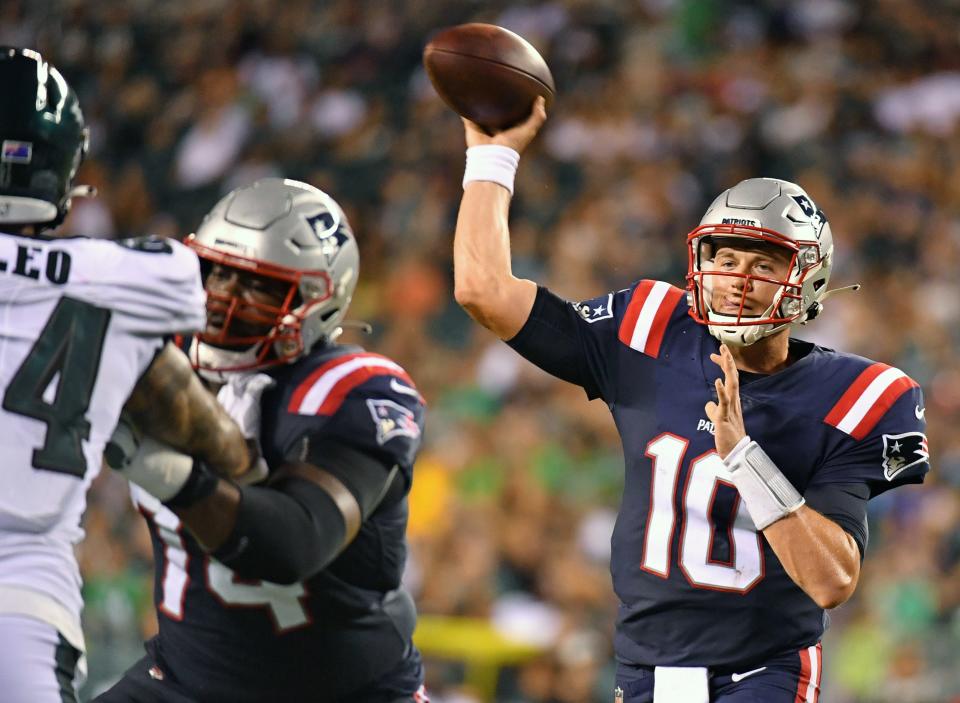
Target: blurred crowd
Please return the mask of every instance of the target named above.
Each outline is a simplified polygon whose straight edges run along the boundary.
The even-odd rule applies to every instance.
[[[462,124],[434,94],[420,64],[421,50],[435,29],[468,21],[494,22],[518,32],[540,49],[554,73],[559,94],[542,135],[523,158],[511,216],[515,274],[532,278],[571,300],[585,299],[649,276],[681,284],[686,266],[684,239],[714,195],[746,176],[774,176],[800,182],[830,218],[836,242],[835,285],[863,283],[863,291],[830,299],[824,315],[796,336],[899,366],[924,386],[934,469],[924,486],[899,489],[871,503],[870,542],[857,595],[835,612],[825,643],[824,699],[837,703],[960,701],[960,491],[960,385],[960,4],[946,0],[549,0],[542,2],[395,0],[6,0],[0,3],[0,43],[37,47],[61,69],[78,91],[92,130],[92,152],[78,179],[99,188],[99,199],[78,201],[65,227],[72,233],[105,238],[153,233],[183,238],[226,190],[270,174],[303,179],[331,193],[344,206],[359,240],[363,266],[351,316],[373,323],[373,337],[357,340],[407,367],[430,404],[424,448],[417,467],[406,580],[424,615],[475,618],[503,641],[525,644],[524,655],[472,661],[470,655],[445,656],[443,638],[427,643],[431,697],[443,703],[495,700],[507,703],[580,703],[613,699],[612,630],[615,602],[606,565],[623,468],[619,442],[607,409],[575,388],[547,378],[467,319],[452,300],[451,246],[463,166]],[[92,691],[140,657],[139,641],[156,627],[151,613],[152,561],[146,532],[131,510],[123,481],[104,475],[92,496],[82,551]]]

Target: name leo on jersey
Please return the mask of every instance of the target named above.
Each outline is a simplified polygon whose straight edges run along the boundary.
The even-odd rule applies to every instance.
[[[56,285],[63,285],[68,282],[71,266],[71,258],[68,252],[59,249],[25,245],[21,244],[17,246],[16,256],[11,269],[11,262],[0,258],[0,273],[28,278],[35,280],[40,280],[41,276],[47,281]]]

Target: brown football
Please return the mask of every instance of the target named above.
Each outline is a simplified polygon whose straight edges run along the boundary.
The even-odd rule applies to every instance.
[[[443,29],[424,48],[423,60],[428,76],[439,95],[453,110],[491,132],[499,131],[521,122],[529,115],[535,98],[539,95],[545,96],[547,109],[551,106],[555,93],[554,81],[546,62],[533,46],[517,34],[496,25],[472,23]]]

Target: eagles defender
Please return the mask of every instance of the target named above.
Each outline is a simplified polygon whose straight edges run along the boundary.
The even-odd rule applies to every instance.
[[[466,122],[468,157],[454,247],[456,298],[473,317],[533,363],[608,403],[623,442],[626,467],[624,494],[613,537],[611,570],[620,605],[615,640],[618,700],[628,703],[724,703],[817,701],[821,671],[820,639],[828,622],[825,611],[846,601],[855,589],[867,540],[866,504],[869,499],[901,484],[921,482],[929,467],[922,394],[916,382],[894,367],[789,338],[791,328],[821,314],[833,259],[832,232],[825,216],[798,185],[777,179],[751,178],[720,194],[687,239],[689,262],[686,290],[648,279],[588,302],[569,304],[536,283],[512,276],[509,253],[508,208],[519,155],[547,118],[540,98],[526,123],[492,137]]]
[[[203,327],[204,303],[197,256],[178,243],[152,239],[111,241],[48,235],[64,220],[74,196],[87,190],[73,187],[73,179],[87,149],[87,130],[76,96],[59,72],[33,50],[0,47],[0,83],[5,94],[0,106],[0,445],[5,463],[0,503],[0,688],[4,702],[21,703],[76,701],[76,686],[84,671],[80,576],[73,549],[84,533],[80,527],[87,489],[99,472],[103,450],[124,406],[130,417],[159,438],[207,461],[211,468],[231,475],[244,471],[250,462],[244,436],[194,376],[184,354],[164,338]],[[148,473],[130,477],[161,490],[176,491],[178,486]]]
[[[356,284],[359,267],[357,244],[342,210],[331,197],[304,183],[270,177],[230,193],[212,210],[189,242],[204,263],[209,318],[205,332],[192,341],[191,354],[202,374],[222,386],[219,396],[246,426],[256,428],[271,472],[265,484],[240,487],[194,466],[190,494],[163,504],[142,490],[134,490],[135,501],[149,523],[156,560],[155,596],[160,634],[147,644],[148,654],[97,702],[253,703],[261,701],[407,703],[424,700],[420,657],[411,640],[416,613],[411,598],[399,585],[405,558],[407,498],[423,423],[423,401],[408,374],[391,359],[335,342]],[[133,461],[193,463],[163,450],[145,452],[142,446]]]

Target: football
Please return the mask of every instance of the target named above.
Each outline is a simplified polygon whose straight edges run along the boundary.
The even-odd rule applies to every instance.
[[[520,36],[499,26],[479,23],[470,23],[444,29],[434,36],[424,49],[423,62],[432,84],[444,102],[460,115],[476,123],[489,133],[500,131],[523,121],[530,113],[535,97],[543,95],[549,110],[555,95],[555,87],[552,75],[544,59],[532,45]]]

